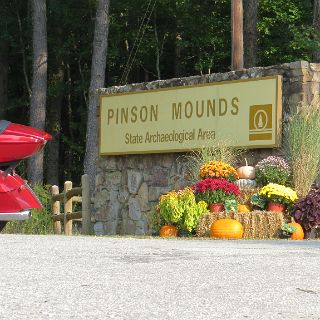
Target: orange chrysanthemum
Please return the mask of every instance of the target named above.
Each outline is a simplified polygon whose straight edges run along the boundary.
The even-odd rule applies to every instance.
[[[229,181],[233,182],[239,178],[235,168],[228,164],[221,161],[209,161],[200,167],[200,172],[199,174],[202,179],[215,177],[216,178],[224,178]]]

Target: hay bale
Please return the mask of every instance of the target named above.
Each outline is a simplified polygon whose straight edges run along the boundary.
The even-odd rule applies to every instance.
[[[274,212],[266,211],[253,211],[251,212],[246,212],[242,213],[234,212],[228,212],[208,213],[200,217],[196,230],[196,235],[200,237],[205,237],[209,236],[210,232],[210,228],[213,222],[219,219],[223,219],[227,218],[234,219],[238,221],[242,224],[244,229],[244,233],[243,238],[248,239],[265,239],[278,238],[280,234],[281,226],[285,221],[283,213]]]

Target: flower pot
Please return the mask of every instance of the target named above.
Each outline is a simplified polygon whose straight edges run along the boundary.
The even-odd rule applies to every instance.
[[[176,227],[172,225],[165,225],[161,227],[160,232],[160,237],[177,237],[178,232]]]
[[[208,205],[210,212],[219,212],[224,211],[224,204],[222,203],[213,203]]]
[[[267,211],[280,212],[284,212],[285,210],[285,205],[280,203],[270,202],[267,205]]]

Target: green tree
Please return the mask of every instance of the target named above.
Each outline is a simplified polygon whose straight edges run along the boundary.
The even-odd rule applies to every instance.
[[[259,41],[259,57],[260,65],[270,65],[299,60],[310,60],[315,43],[312,34],[312,3],[308,0],[293,0],[289,1],[285,0],[274,1],[270,0],[259,0],[259,16],[258,29],[260,34]]]

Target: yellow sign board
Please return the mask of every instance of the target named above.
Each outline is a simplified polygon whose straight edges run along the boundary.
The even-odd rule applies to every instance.
[[[227,141],[234,146],[264,148],[280,146],[280,135],[282,107],[282,80],[281,76],[268,77],[211,83],[189,86],[140,91],[100,96],[100,154],[105,155],[172,152],[188,151],[214,145],[216,141]]]

